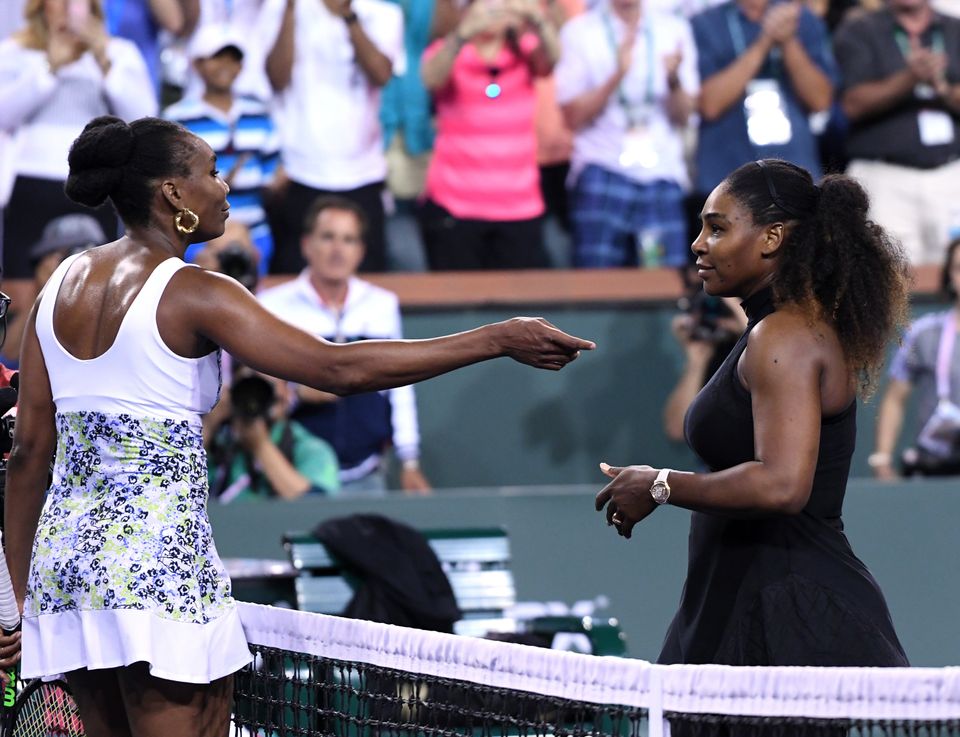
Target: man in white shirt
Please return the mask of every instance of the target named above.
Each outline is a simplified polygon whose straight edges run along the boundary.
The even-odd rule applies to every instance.
[[[265,43],[267,76],[276,95],[276,110],[282,137],[281,161],[289,182],[270,209],[276,249],[271,269],[274,273],[295,273],[304,265],[298,249],[305,211],[319,195],[336,193],[357,203],[363,209],[370,225],[366,240],[367,251],[361,270],[382,271],[386,266],[383,195],[387,167],[379,118],[380,91],[394,73],[400,73],[405,65],[402,9],[397,5],[378,0],[266,0],[259,21]]]
[[[352,201],[340,196],[326,195],[314,200],[306,215],[301,248],[308,267],[295,279],[259,294],[262,304],[280,317],[310,333],[337,343],[357,340],[402,338],[397,295],[354,276],[364,254],[365,213]],[[338,456],[342,492],[371,491],[381,492],[386,489],[384,459],[385,447],[391,443],[402,466],[400,484],[407,493],[426,493],[431,487],[419,468],[419,434],[413,386],[341,397],[301,386],[297,390],[298,403],[290,417],[332,445]]]
[[[557,98],[574,136],[570,184],[572,222],[574,233],[574,265],[580,267],[681,266],[686,263],[689,244],[683,200],[689,181],[683,154],[683,132],[699,89],[695,47],[688,21],[678,17],[641,9],[641,0],[606,0],[566,24],[561,31],[562,57],[555,71]]]

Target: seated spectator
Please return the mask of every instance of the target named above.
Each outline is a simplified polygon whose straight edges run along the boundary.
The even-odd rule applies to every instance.
[[[6,278],[30,278],[29,248],[40,239],[43,226],[58,215],[90,210],[68,200],[63,190],[68,171],[68,154],[71,144],[92,117],[112,113],[129,120],[156,113],[157,104],[142,55],[130,41],[109,36],[105,24],[100,0],[71,3],[69,15],[67,0],[29,0],[26,9],[27,25],[15,35],[0,42],[0,128],[13,135],[12,171],[16,178],[4,215],[3,273]],[[102,207],[93,212],[108,240],[117,234],[117,218],[111,208]]]
[[[701,76],[699,139],[695,159],[696,178],[695,188],[703,197],[714,189],[727,174],[748,161],[766,158],[784,159],[807,169],[816,181],[822,176],[822,169],[809,115],[829,109],[833,96],[836,72],[825,24],[800,2],[772,2],[768,0],[736,0],[709,9],[691,18]]]
[[[7,314],[6,342],[3,353],[5,365],[19,365],[19,353],[22,336],[33,302],[57,267],[68,256],[104,243],[105,239],[102,228],[96,219],[89,214],[78,213],[56,217],[45,225],[41,239],[29,250],[29,259],[33,272],[33,292],[21,305],[12,305]]]
[[[878,416],[875,451],[867,460],[877,478],[892,479],[897,477],[895,452],[902,429],[907,399],[915,387],[917,395],[916,429],[910,435],[911,439],[900,460],[903,475],[960,475],[960,343],[956,339],[960,304],[960,239],[955,239],[948,245],[941,275],[941,293],[952,302],[947,310],[924,315],[912,324],[890,367],[890,379],[881,402]]]
[[[268,209],[276,249],[270,267],[272,273],[297,273],[305,265],[299,248],[305,214],[319,195],[334,194],[350,199],[361,208],[370,222],[362,271],[383,271],[386,267],[384,188],[386,162],[379,118],[381,88],[405,68],[402,10],[396,5],[378,0],[358,0],[354,3],[337,0],[265,0],[258,31],[266,50],[266,67],[282,129],[281,160],[287,184],[278,190]]]
[[[267,105],[254,98],[236,96],[233,87],[244,63],[243,41],[233,36],[227,27],[209,24],[195,34],[190,49],[190,54],[199,77],[203,80],[204,88],[201,95],[184,99],[164,110],[164,117],[180,123],[207,142],[217,156],[217,165],[230,189],[229,197],[231,221],[241,223],[249,228],[252,240],[258,251],[261,274],[265,274],[273,251],[273,242],[263,205],[263,190],[273,184],[279,158],[279,139]]]
[[[957,129],[960,119],[960,20],[934,12],[928,0],[890,0],[885,8],[850,19],[837,30],[834,41],[835,53],[844,78],[842,106],[850,122],[847,151],[851,161],[847,172],[861,181],[870,196],[870,217],[901,241],[913,265],[940,263],[944,245],[955,235],[950,231],[959,225],[957,203],[960,198],[960,140]]]
[[[309,494],[336,495],[340,489],[336,456],[329,445],[289,418],[287,384],[247,369],[235,371],[231,386],[204,421],[211,497],[223,503],[239,500],[281,498],[294,499]]]
[[[689,184],[683,153],[683,130],[692,111],[699,84],[696,68],[696,52],[688,23],[681,18],[642,11],[640,0],[614,0],[568,22],[561,31],[564,54],[557,71],[557,94],[567,122],[574,132],[571,179],[571,216],[574,234],[574,267],[683,266],[688,261],[689,244],[683,195]]]
[[[548,264],[543,243],[542,220],[544,209],[536,157],[535,102],[534,78],[551,73],[559,52],[556,35],[535,0],[473,0],[455,31],[426,50],[422,68],[423,80],[435,99],[437,132],[434,154],[428,170],[421,220],[430,268],[434,270],[541,268]]]
[[[334,342],[402,338],[399,307],[396,295],[356,277],[356,271],[364,256],[365,215],[357,204],[342,197],[319,197],[307,215],[302,242],[303,253],[308,266],[297,279],[260,293],[262,305],[287,321],[315,335]],[[344,492],[384,492],[386,488],[386,451],[392,440],[395,455],[402,464],[400,484],[407,493],[427,493],[431,486],[419,468],[419,432],[413,386],[342,397],[301,386],[297,390],[297,403],[291,416],[314,434],[328,441],[335,449],[341,468],[340,478]]]

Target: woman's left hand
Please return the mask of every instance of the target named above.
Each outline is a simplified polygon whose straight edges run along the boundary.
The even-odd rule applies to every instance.
[[[656,478],[657,470],[647,465],[636,465],[625,467],[612,467],[605,463],[600,463],[601,471],[612,479],[596,496],[596,510],[601,512],[606,506],[606,517],[608,525],[613,525],[621,536],[630,539],[634,525],[650,515],[658,506],[650,493],[650,488]]]

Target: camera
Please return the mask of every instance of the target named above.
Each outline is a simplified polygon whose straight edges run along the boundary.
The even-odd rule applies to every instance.
[[[234,242],[229,244],[217,254],[219,271],[224,274],[233,278],[250,291],[255,289],[258,279],[257,265],[253,256],[241,243]]]
[[[230,399],[233,415],[242,419],[251,420],[259,418],[268,418],[276,397],[273,385],[267,380],[259,376],[247,374],[237,379],[232,383],[230,391]]]
[[[690,333],[691,340],[715,343],[725,340],[730,334],[728,330],[719,324],[719,319],[729,315],[729,311],[722,299],[706,294],[701,287],[690,291],[678,300],[678,310],[692,317],[692,325]]]

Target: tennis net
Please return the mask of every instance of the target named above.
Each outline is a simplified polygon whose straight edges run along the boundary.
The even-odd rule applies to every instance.
[[[635,659],[595,656],[423,631],[244,603],[240,611],[255,660],[235,678],[234,734],[239,736],[432,737],[525,737],[535,735],[573,737],[703,737],[715,735],[774,737],[840,737],[847,734],[883,737],[960,737],[960,668],[773,668],[712,666],[662,666]]]

